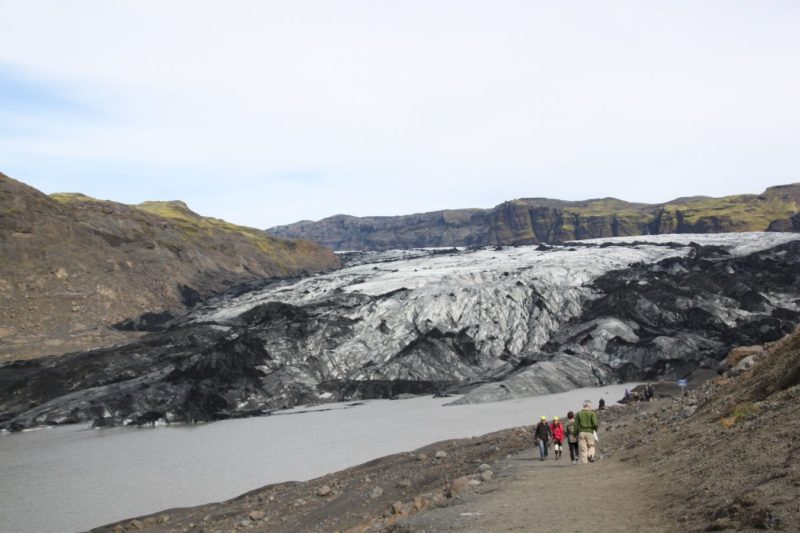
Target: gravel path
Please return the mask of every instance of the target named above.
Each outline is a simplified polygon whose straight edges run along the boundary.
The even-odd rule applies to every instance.
[[[543,527],[552,531],[562,531],[596,533],[610,532],[666,532],[675,530],[664,517],[655,495],[651,493],[652,482],[644,471],[616,460],[609,460],[587,465],[572,465],[568,459],[540,461],[533,451],[527,451],[502,461],[496,480],[484,486],[476,493],[465,497],[457,504],[419,514],[398,524],[393,530],[423,532],[446,531],[480,532],[493,531],[529,531]]]

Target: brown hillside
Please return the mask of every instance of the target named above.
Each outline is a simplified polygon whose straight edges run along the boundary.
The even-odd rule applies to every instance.
[[[150,202],[137,206],[97,200],[78,194],[58,194],[51,197],[0,173],[0,361],[62,353],[120,341],[135,334],[110,330],[110,325],[145,312],[182,311],[197,298],[210,295],[236,283],[262,278],[338,268],[339,260],[331,251],[306,240],[292,241],[270,236],[264,232],[197,215],[181,202]]]
[[[751,369],[742,371],[743,366],[691,392],[680,402],[664,408],[641,413],[619,449],[620,456],[650,470],[655,477],[663,481],[658,490],[666,503],[667,514],[686,531],[721,531],[775,529],[795,531],[800,517],[800,467],[797,460],[797,430],[792,421],[796,418],[800,401],[800,330],[760,352],[754,348],[742,354],[731,353],[729,361],[751,353],[756,365]]]

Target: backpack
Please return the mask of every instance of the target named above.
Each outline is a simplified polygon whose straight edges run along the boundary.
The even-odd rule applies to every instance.
[[[574,419],[569,420],[564,424],[565,432],[569,442],[577,442],[577,434],[575,429],[576,423]]]

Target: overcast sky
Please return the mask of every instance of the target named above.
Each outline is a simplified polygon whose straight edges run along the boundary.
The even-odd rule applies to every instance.
[[[512,198],[540,196],[570,199],[611,196],[633,201],[661,202],[683,195],[758,192],[771,185],[800,181],[800,8],[799,1],[558,1],[439,0],[125,1],[0,0],[0,171],[47,192],[74,191],[122,202],[181,199],[199,213],[261,228],[334,214],[389,215],[458,207],[488,207]]]

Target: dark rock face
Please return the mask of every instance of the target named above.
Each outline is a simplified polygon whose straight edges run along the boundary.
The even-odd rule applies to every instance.
[[[436,254],[423,252],[392,261],[367,263],[354,256],[353,265],[333,273],[243,287],[201,305],[188,316],[170,322],[168,329],[123,346],[0,366],[0,428],[17,429],[39,425],[92,421],[98,426],[180,421],[194,422],[267,413],[274,409],[322,401],[386,398],[407,393],[466,393],[461,403],[499,400],[627,380],[682,377],[698,369],[714,369],[732,346],[759,344],[781,338],[800,320],[800,241],[787,234],[708,236],[703,244],[652,239],[614,243],[585,243],[568,247],[522,247]]]
[[[772,222],[766,231],[789,232],[800,232],[800,212],[787,219],[779,219]]]
[[[157,313],[143,313],[137,320],[127,319],[113,325],[112,327],[121,331],[164,331],[171,320],[175,319],[175,315],[167,311]]]
[[[794,323],[800,321],[800,312],[795,309],[776,307],[788,303],[767,299],[764,294],[794,293],[800,291],[800,281],[797,258],[797,245],[793,243],[770,254],[754,254],[740,258],[732,257],[723,251],[696,248],[697,254],[687,260],[669,259],[655,265],[637,265],[629,270],[607,274],[596,281],[595,285],[604,296],[589,303],[576,326],[566,327],[550,342],[555,345],[572,345],[577,352],[590,343],[596,343],[600,333],[609,331],[602,322],[610,317],[630,326],[636,339],[614,336],[605,343],[604,352],[610,363],[614,358],[624,362],[619,371],[623,377],[632,379],[653,378],[664,374],[667,365],[678,367],[686,365],[712,367],[733,345],[746,345],[758,337],[767,342],[777,340],[790,332]],[[663,359],[655,355],[665,352],[663,343],[676,338],[683,346],[671,347],[672,359]],[[777,259],[786,256],[793,257],[788,262]]]
[[[269,233],[280,237],[312,239],[335,250],[381,250],[432,247],[506,245],[515,245],[610,237],[680,233],[705,233],[763,231],[800,231],[800,183],[769,188],[761,195],[742,195],[720,198],[697,197],[677,199],[664,204],[644,204],[627,202],[611,198],[572,202],[538,198],[520,199],[503,203],[491,209],[470,209],[443,211],[393,217],[357,217],[338,215],[315,222],[305,221],[267,229]]]

